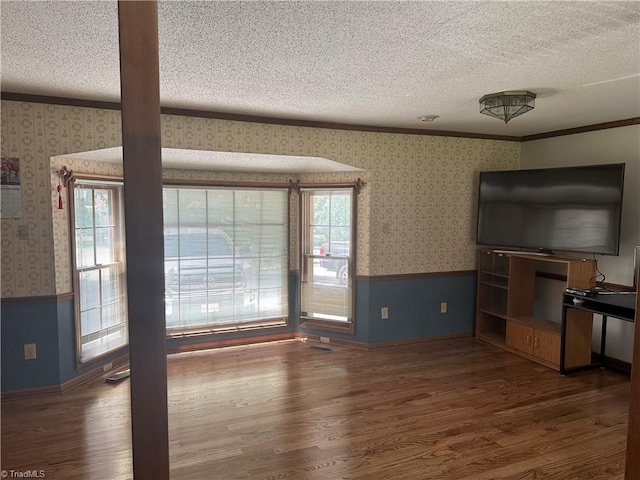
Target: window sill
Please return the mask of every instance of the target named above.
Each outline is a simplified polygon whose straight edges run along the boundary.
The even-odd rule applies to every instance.
[[[247,323],[239,325],[212,325],[197,327],[189,329],[181,329],[175,328],[167,330],[166,337],[170,339],[179,338],[189,338],[223,334],[244,332],[260,330],[283,327],[286,327],[288,323],[286,318],[275,318],[277,319],[262,320],[257,322]]]
[[[316,330],[336,332],[353,335],[355,330],[353,321],[345,322],[340,322],[310,318],[301,317],[299,326],[300,328]]]
[[[117,347],[112,350],[106,351],[94,357],[84,360],[80,360],[76,355],[76,371],[88,368],[90,369],[104,366],[108,363],[110,363],[105,360],[111,356],[118,357],[124,355],[128,356],[128,349],[129,347],[128,342],[125,344]]]

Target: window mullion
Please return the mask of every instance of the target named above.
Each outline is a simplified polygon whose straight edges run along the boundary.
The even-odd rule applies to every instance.
[[[93,254],[93,259],[92,264],[95,265],[97,264],[97,250],[96,233],[95,222],[96,224],[95,205],[95,189],[91,188],[91,194],[92,202],[91,204],[92,208],[91,212],[92,218],[92,223],[91,230],[92,234]]]
[[[208,324],[210,322],[211,314],[208,307],[210,303],[210,295],[211,295],[209,286],[210,264],[209,260],[210,254],[209,248],[210,246],[209,232],[210,228],[209,221],[209,192],[207,189],[205,192],[205,240],[206,243],[205,252],[205,273],[206,303],[207,307],[205,317]]]
[[[100,331],[104,330],[103,319],[104,296],[103,295],[104,288],[103,281],[103,270],[101,267],[98,271],[99,296],[99,319]]]

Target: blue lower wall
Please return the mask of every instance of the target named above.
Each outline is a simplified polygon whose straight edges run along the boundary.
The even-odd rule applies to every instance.
[[[37,299],[37,303],[29,304],[1,305],[1,388],[3,392],[60,385],[86,372],[101,366],[126,353],[126,349],[121,349],[80,368],[76,367],[75,350],[75,328],[73,300],[57,302],[54,296],[50,300]],[[36,343],[37,358],[33,360],[24,360],[24,344]]]
[[[59,384],[59,372],[58,367],[59,351],[57,339],[57,304],[52,302],[1,306],[1,383],[2,391],[16,390],[28,388],[50,386]],[[24,360],[24,344],[36,343],[37,360]]]
[[[433,276],[411,279],[375,281],[369,282],[369,310],[367,318],[362,318],[358,315],[357,321],[368,323],[369,336],[368,343],[386,342],[434,336],[470,333],[474,332],[476,282],[475,273],[465,275],[453,275]],[[381,307],[388,307],[389,317],[386,321],[381,319]],[[440,313],[441,302],[447,302],[447,313]]]
[[[319,335],[327,335],[331,337],[367,344],[407,340],[413,338],[470,333],[474,332],[476,283],[476,274],[466,272],[459,274],[430,275],[426,277],[356,281],[355,335],[347,335],[300,328],[302,332]],[[387,307],[389,311],[389,319],[381,320],[381,307]],[[440,313],[441,302],[447,302],[447,313]]]
[[[77,375],[76,370],[75,347],[75,331],[74,308],[73,301],[59,303],[57,307],[58,333],[57,337],[59,348],[59,354],[58,365],[61,384],[73,378]]]
[[[355,334],[349,335],[300,328],[297,316],[299,301],[298,276],[295,272],[290,275],[289,302],[290,320],[289,327],[260,330],[260,335],[278,334],[297,331],[367,344],[405,340],[433,336],[470,333],[474,330],[476,284],[474,273],[465,272],[458,275],[445,274],[426,277],[356,281]],[[127,351],[120,350],[80,369],[76,368],[73,299],[58,303],[53,296],[49,303],[38,298],[38,303],[10,304],[1,306],[1,387],[3,392],[32,388],[60,385],[87,371],[105,364]],[[168,340],[169,345],[182,345],[217,340],[255,336],[256,331],[211,335],[211,339],[196,337]],[[24,360],[23,344],[37,344],[37,360]],[[382,320],[379,312],[382,307],[389,308],[389,320]],[[444,314],[440,313],[440,302],[448,302],[448,311]]]

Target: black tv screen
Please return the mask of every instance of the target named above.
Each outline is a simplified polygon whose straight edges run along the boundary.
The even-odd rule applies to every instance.
[[[618,255],[624,174],[624,164],[607,164],[588,166],[480,172],[476,243],[483,246],[504,247],[530,251],[563,251],[610,255]]]

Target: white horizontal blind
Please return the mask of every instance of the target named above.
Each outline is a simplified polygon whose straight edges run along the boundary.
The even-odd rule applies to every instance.
[[[281,189],[265,189],[166,187],[163,191],[164,212],[166,311],[167,328],[173,331],[197,329],[208,326],[239,325],[288,316],[288,191]]]

